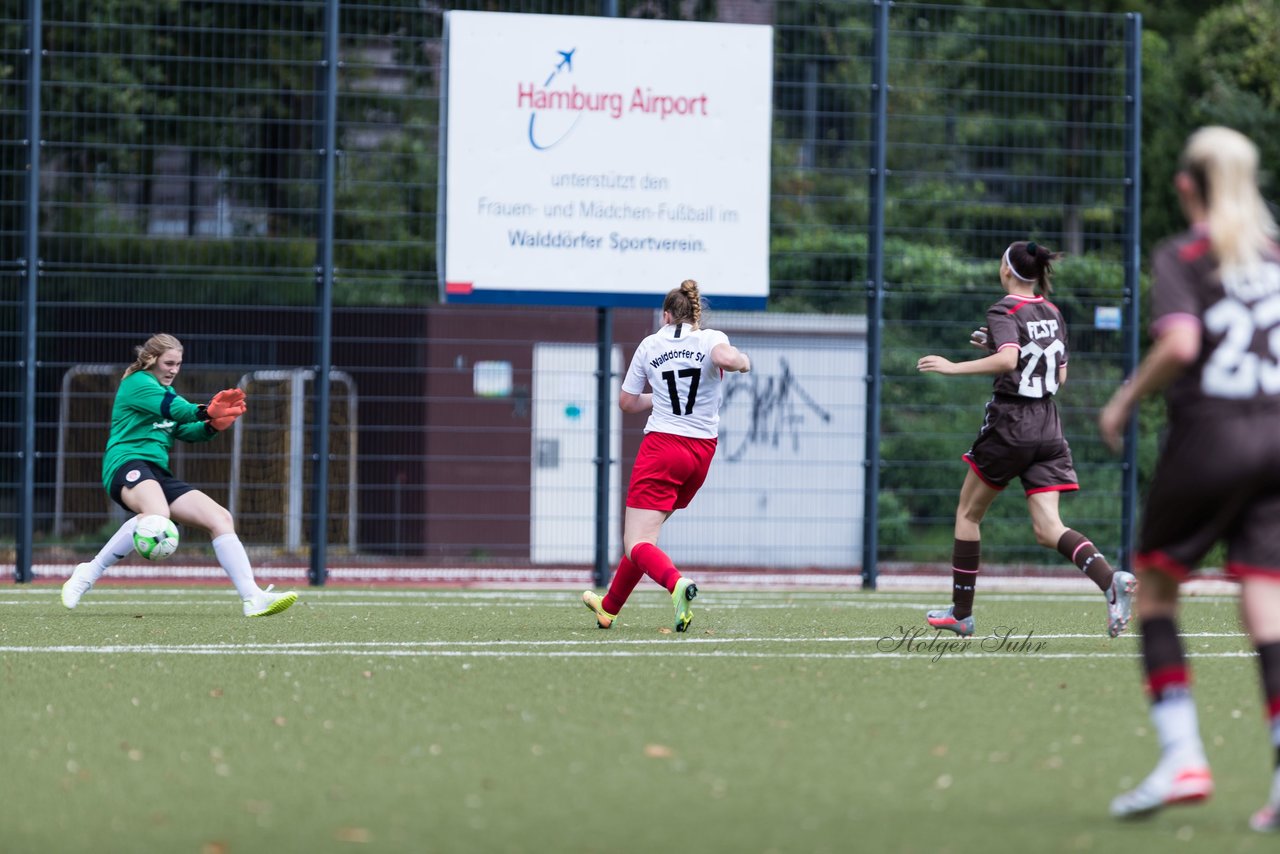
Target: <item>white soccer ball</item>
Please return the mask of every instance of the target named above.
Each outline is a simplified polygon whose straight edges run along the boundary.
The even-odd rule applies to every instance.
[[[179,544],[179,535],[176,527],[170,519],[160,515],[149,515],[139,520],[133,535],[134,548],[141,556],[149,560],[158,560],[166,558],[175,552]]]

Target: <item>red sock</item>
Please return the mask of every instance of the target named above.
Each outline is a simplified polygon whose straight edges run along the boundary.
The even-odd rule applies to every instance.
[[[621,560],[612,578],[609,589],[602,602],[602,606],[606,613],[616,616],[620,611],[638,582],[644,575],[635,563],[624,555]]]
[[[682,576],[667,555],[655,545],[642,541],[631,549],[631,561],[647,575],[670,592],[674,592],[675,586]]]

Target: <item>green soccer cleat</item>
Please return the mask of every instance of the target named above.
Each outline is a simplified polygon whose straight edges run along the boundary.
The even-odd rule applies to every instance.
[[[672,593],[675,612],[674,623],[675,632],[686,632],[692,620],[691,601],[697,596],[698,588],[689,578],[682,578],[678,580]]]
[[[609,614],[603,609],[602,601],[602,597],[592,591],[588,590],[583,592],[582,597],[583,604],[595,614],[598,628],[603,629],[609,629],[617,616]]]
[[[299,595],[293,591],[281,593],[272,593],[274,585],[270,585],[265,590],[250,598],[243,600],[244,616],[249,617],[263,617],[273,615],[285,611],[297,601]]]

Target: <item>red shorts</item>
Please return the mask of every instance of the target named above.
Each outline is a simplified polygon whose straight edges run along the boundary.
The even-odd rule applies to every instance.
[[[651,431],[645,435],[635,460],[626,502],[627,507],[665,511],[670,511],[687,507],[705,480],[718,440],[688,437]]]

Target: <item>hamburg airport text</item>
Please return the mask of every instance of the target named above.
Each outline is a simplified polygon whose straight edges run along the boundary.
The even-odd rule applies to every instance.
[[[620,92],[585,92],[572,85],[568,90],[550,90],[531,84],[517,84],[517,107],[539,111],[562,111],[601,113],[617,120],[627,112],[656,116],[665,121],[670,116],[706,117],[708,95],[667,95],[636,87],[629,98]],[[604,234],[585,231],[508,229],[509,246],[533,249],[607,249],[617,253],[646,252],[702,253],[707,251],[704,241],[693,236],[670,237],[647,234],[626,234],[615,231]],[[581,203],[579,213],[583,218],[696,223],[711,221],[715,216],[714,206],[676,205],[661,204],[655,207],[611,204],[594,201]],[[479,202],[479,213],[491,215],[520,216],[534,213],[533,205],[504,203],[482,198]]]
[[[707,95],[675,95],[655,94],[650,90],[636,87],[629,100],[621,92],[584,92],[574,85],[568,90],[548,90],[531,84],[517,84],[517,107],[541,111],[562,110],[576,112],[604,113],[617,120],[624,114],[624,104],[627,112],[655,115],[664,120],[669,116],[707,116]]]

